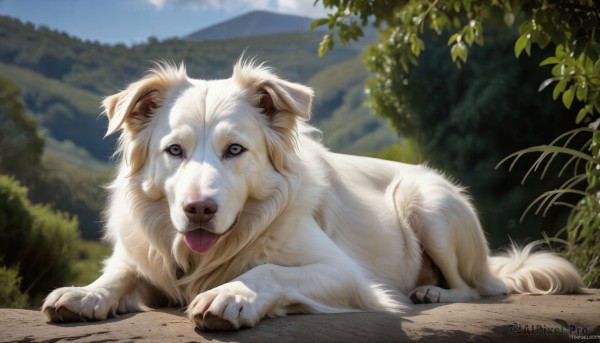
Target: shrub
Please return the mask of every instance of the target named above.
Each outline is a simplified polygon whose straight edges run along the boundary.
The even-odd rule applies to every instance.
[[[31,204],[27,197],[27,189],[11,177],[0,175],[0,255],[8,269],[18,273],[19,277],[8,272],[6,277],[13,283],[8,283],[13,287],[20,284],[20,290],[27,295],[34,301],[41,299],[47,291],[63,283],[70,275],[71,270],[70,266],[75,256],[75,246],[79,239],[78,222],[76,218],[70,218],[68,214],[53,211],[46,205]]]
[[[2,266],[0,269],[0,285],[3,285],[0,288],[0,308],[22,308],[26,306],[28,299],[27,295],[22,293],[20,290],[21,278],[19,277],[17,268],[9,268]]]

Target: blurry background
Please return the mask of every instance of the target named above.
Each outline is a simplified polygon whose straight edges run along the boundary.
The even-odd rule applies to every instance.
[[[208,79],[230,77],[232,66],[242,52],[274,67],[281,77],[313,87],[316,95],[311,123],[324,131],[324,142],[332,151],[379,157],[413,163],[425,162],[467,187],[477,205],[492,248],[500,248],[512,239],[521,242],[541,239],[543,231],[551,235],[564,225],[567,212],[556,209],[544,217],[529,215],[519,223],[520,214],[540,193],[561,183],[555,177],[520,185],[520,181],[530,164],[524,162],[509,173],[506,166],[495,170],[496,164],[510,153],[529,146],[543,144],[574,125],[573,118],[553,103],[550,92],[536,91],[549,72],[537,66],[543,57],[535,50],[531,59],[514,59],[514,45],[518,35],[516,29],[492,29],[486,33],[486,44],[470,52],[469,62],[459,70],[448,56],[448,36],[427,35],[427,49],[405,81],[405,96],[410,97],[412,109],[421,120],[410,140],[400,136],[384,119],[373,114],[365,104],[368,72],[360,60],[368,45],[378,41],[376,30],[367,28],[363,38],[319,56],[317,52],[324,30],[308,31],[312,21],[327,14],[319,2],[314,8],[311,1],[258,1],[240,0],[220,1],[166,0],[90,1],[0,0],[0,185],[0,285],[0,306],[37,307],[45,293],[57,286],[86,284],[97,277],[101,260],[111,249],[98,241],[102,234],[101,211],[106,196],[102,187],[112,178],[114,165],[111,159],[116,137],[103,138],[107,125],[98,108],[103,97],[111,95],[145,74],[155,60],[185,61],[190,77]]]

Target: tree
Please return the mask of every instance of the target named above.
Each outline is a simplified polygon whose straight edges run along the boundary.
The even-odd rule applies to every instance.
[[[405,0],[395,1],[323,0],[324,6],[335,10],[326,18],[317,20],[312,26],[328,25],[330,32],[324,37],[320,47],[320,54],[333,47],[336,39],[342,44],[362,36],[362,28],[372,22],[379,30],[380,41],[371,46],[364,59],[373,76],[368,85],[371,105],[375,112],[390,119],[400,134],[411,135],[422,130],[420,114],[407,95],[405,84],[426,46],[426,38],[433,33],[439,35],[446,33],[449,57],[461,69],[470,58],[472,45],[484,45],[484,26],[502,22],[510,27],[520,21],[519,34],[512,49],[518,58],[524,51],[528,56],[535,53],[533,46],[539,46],[548,56],[548,51],[553,51],[540,65],[552,65],[551,76],[541,83],[540,90],[554,83],[552,98],[560,99],[567,109],[575,109],[575,123],[589,123],[595,119],[600,111],[600,31],[600,5],[593,0],[545,1],[514,0],[510,1],[486,0]],[[572,157],[570,161],[581,160],[580,164],[572,163],[574,175],[564,182],[558,192],[548,191],[538,199],[542,206],[565,205],[572,207],[572,211],[565,229],[569,245],[572,259],[585,273],[584,278],[593,285],[600,285],[600,274],[597,267],[600,255],[600,222],[598,218],[599,165],[600,135],[596,128],[576,131],[555,142],[562,146],[542,146],[522,151],[512,157],[518,158],[529,152],[538,152],[542,154],[534,166],[550,165],[556,155],[565,154]],[[568,194],[580,194],[583,198],[574,206],[557,199]],[[592,137],[573,148],[569,148],[583,133]],[[431,137],[419,137],[421,144]],[[503,71],[499,69],[492,77]]]
[[[42,188],[60,183],[45,180],[52,175],[46,172],[42,166],[41,159],[44,148],[44,140],[38,132],[37,122],[33,117],[26,113],[17,86],[0,77],[0,164],[0,278],[6,282],[0,282],[7,287],[0,294],[0,305],[22,307],[29,297],[32,301],[39,300],[48,290],[58,285],[70,276],[70,265],[74,256],[74,246],[79,237],[78,220],[65,213],[52,210],[48,205],[32,204],[28,198],[28,190],[16,179],[23,180]],[[62,185],[70,184],[65,181]]]
[[[26,113],[18,88],[8,80],[0,77],[0,147],[0,172],[11,174],[17,174],[21,175],[26,174],[31,170],[39,167],[44,145],[43,139],[37,131],[37,124],[34,118]]]

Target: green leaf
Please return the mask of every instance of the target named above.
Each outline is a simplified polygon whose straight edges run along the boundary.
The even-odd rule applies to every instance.
[[[588,88],[585,83],[581,83],[583,84],[577,84],[575,88],[576,92],[575,90],[577,100],[584,102],[587,100],[588,92]]]
[[[540,64],[540,66],[543,66],[551,64],[556,64],[560,62],[561,61],[557,58],[553,56],[552,56],[543,60]]]
[[[463,44],[459,44],[459,53],[458,57],[464,62],[468,61],[467,60],[468,51],[467,47]]]
[[[531,32],[533,25],[531,21],[532,20],[529,20],[522,23],[519,28],[519,34],[521,35],[525,35]]]
[[[581,122],[586,116],[589,112],[589,110],[588,106],[584,106],[578,113],[576,118],[576,122],[577,124],[581,123]]]
[[[411,37],[411,49],[412,53],[416,56],[419,56],[422,50],[423,51],[425,47],[425,46],[424,42],[417,36],[415,35]]]
[[[458,59],[466,63],[468,52],[466,45],[462,43],[456,43],[451,49],[451,55],[453,62],[456,62],[457,60]]]
[[[570,88],[563,93],[562,98],[563,103],[567,109],[570,109],[571,106],[574,98],[574,94],[573,87],[572,85]]]
[[[562,73],[564,65],[559,63],[553,66],[551,71],[552,75],[558,77],[562,77],[563,73]]]
[[[584,69],[586,73],[590,74],[594,73],[594,62],[591,58],[587,57],[584,62]],[[597,62],[596,63],[600,62],[600,57]],[[600,72],[600,69],[599,70]]]
[[[334,42],[330,34],[326,34],[323,38],[319,46],[318,53],[320,57],[324,55],[328,50],[332,50],[334,46]]]
[[[477,31],[475,37],[475,44],[476,42],[479,46],[483,46],[484,44],[484,37],[482,31]]]
[[[472,27],[468,26],[469,27],[465,27],[464,34],[465,40],[469,46],[472,45],[473,42],[475,38],[475,33]]]
[[[515,55],[518,59],[519,56],[526,47],[529,41],[528,34],[522,34],[517,40],[515,44],[514,53],[515,51]]]
[[[454,33],[456,34],[451,35],[449,39],[447,44],[448,46],[455,42],[460,36],[460,34],[458,33]]]
[[[558,44],[555,50],[555,53],[556,57],[560,59],[561,58],[567,57],[568,55],[564,48],[564,47],[561,43],[559,46]]]
[[[456,62],[458,58],[464,62],[466,62],[468,53],[467,49],[465,44],[461,43],[457,43],[451,48],[451,52],[452,62]]]
[[[455,62],[458,57],[458,47],[457,49],[458,44],[454,44],[451,49],[451,57],[453,62]]]
[[[310,31],[312,31],[318,27],[329,23],[329,19],[327,18],[320,18],[311,23],[310,27]]]
[[[567,85],[567,81],[563,79],[564,80],[559,81],[555,87],[553,91],[553,99],[556,100],[560,94],[564,91]]]

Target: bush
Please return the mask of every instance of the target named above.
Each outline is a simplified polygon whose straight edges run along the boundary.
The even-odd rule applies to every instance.
[[[12,268],[0,267],[0,284],[3,287],[0,287],[0,308],[22,308],[26,306],[28,301],[28,297],[20,291],[21,278],[19,277],[17,268]]]
[[[402,144],[398,144],[385,148],[378,152],[372,154],[368,154],[369,157],[373,157],[388,160],[401,162],[405,163],[414,164],[422,163],[423,159],[422,155],[417,144],[412,141],[404,139]]]
[[[19,260],[19,256],[21,253],[21,245],[31,233],[32,227],[33,219],[29,211],[30,204],[27,198],[27,189],[19,184],[19,182],[8,176],[0,175],[0,257],[3,257],[5,265],[15,265]]]
[[[20,274],[20,289],[34,301],[40,300],[49,290],[61,284],[70,276],[71,270],[70,266],[75,256],[75,246],[79,239],[78,222],[76,218],[70,218],[68,214],[52,211],[49,206],[33,204],[27,199],[27,189],[11,177],[0,175],[0,257],[3,258],[4,264]],[[14,280],[11,285],[16,285]],[[17,278],[16,274],[13,279]]]

